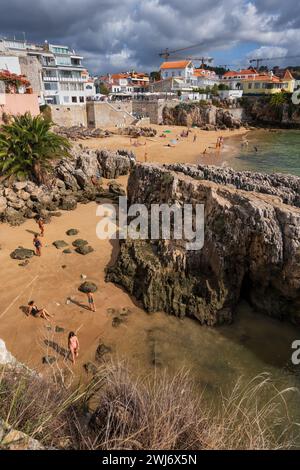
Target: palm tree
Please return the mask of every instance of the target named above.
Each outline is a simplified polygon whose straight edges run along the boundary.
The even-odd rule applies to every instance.
[[[13,117],[11,122],[3,125],[0,129],[0,174],[6,177],[15,176],[19,178],[27,178],[32,179],[39,184],[44,183],[47,174],[51,168],[51,161],[57,158],[68,157],[71,146],[68,140],[63,137],[58,135],[51,131],[52,122],[46,119],[41,116],[33,117],[28,112],[24,115]]]

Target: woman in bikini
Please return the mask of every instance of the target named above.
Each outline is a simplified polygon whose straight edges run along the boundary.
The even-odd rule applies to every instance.
[[[74,365],[75,363],[75,359],[78,357],[79,353],[79,342],[77,337],[75,333],[74,332],[70,332],[68,338],[68,347],[72,357],[72,361]]]
[[[28,304],[28,315],[32,315],[35,317],[39,317],[44,319],[47,320],[50,318],[51,318],[55,317],[49,313],[46,309],[39,309],[34,302],[35,301],[30,301]]]
[[[41,250],[42,244],[39,238],[38,239],[38,234],[35,234],[33,241],[33,244],[36,250],[36,256],[41,256]]]

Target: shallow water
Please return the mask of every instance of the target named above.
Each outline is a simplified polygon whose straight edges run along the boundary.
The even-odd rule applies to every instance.
[[[216,404],[220,398],[220,390],[225,393],[230,392],[238,379],[242,377],[244,383],[248,383],[252,379],[258,375],[266,372],[270,374],[273,382],[280,390],[292,387],[300,388],[300,366],[290,368],[290,360],[293,351],[291,347],[292,343],[300,337],[300,331],[293,326],[256,313],[251,308],[246,302],[240,302],[233,325],[213,328],[202,326],[196,321],[188,318],[180,319],[160,313],[150,315],[145,313],[134,314],[130,317],[125,334],[121,339],[118,331],[113,331],[111,336],[104,339],[114,345],[118,356],[128,359],[138,373],[147,373],[155,370],[154,365],[160,370],[167,369],[173,376],[178,370],[189,369],[191,376],[201,392],[205,391],[205,397]],[[300,422],[300,394],[296,392],[290,392],[287,396],[291,418],[295,421]],[[271,392],[267,399],[271,398]]]
[[[273,131],[259,130],[250,132],[246,137],[234,137],[226,140],[223,152],[223,158],[226,164],[237,170],[250,170],[269,173],[277,172],[284,173],[288,173],[300,176],[300,130],[275,130]],[[243,140],[248,140],[249,145],[242,145]]]

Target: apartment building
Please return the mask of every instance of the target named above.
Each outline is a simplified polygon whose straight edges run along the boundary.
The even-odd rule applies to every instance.
[[[34,90],[39,96],[40,104],[67,105],[84,104],[89,96],[93,94],[94,90],[88,73],[83,64],[83,57],[72,50],[67,46],[48,44],[38,45],[24,41],[0,39],[0,57],[18,57],[20,68],[22,74],[26,75],[32,84]],[[4,59],[1,63],[6,63]]]

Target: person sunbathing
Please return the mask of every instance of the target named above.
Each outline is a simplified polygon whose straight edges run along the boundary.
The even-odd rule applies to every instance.
[[[31,315],[32,315],[35,317],[39,317],[44,319],[47,320],[50,318],[51,318],[55,317],[49,313],[46,309],[39,309],[36,305],[34,301],[30,301],[28,304],[28,316]]]

